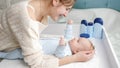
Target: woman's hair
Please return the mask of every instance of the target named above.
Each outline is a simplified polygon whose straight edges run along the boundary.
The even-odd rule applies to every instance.
[[[64,6],[68,6],[68,7],[73,5],[74,4],[76,0],[60,0],[60,1]]]

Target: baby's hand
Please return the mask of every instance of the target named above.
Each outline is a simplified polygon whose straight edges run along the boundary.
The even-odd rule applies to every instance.
[[[68,20],[67,24],[68,23],[69,24],[73,24],[73,21],[72,20]]]
[[[61,37],[60,38],[59,45],[64,45],[62,46],[66,45],[66,42],[63,36]]]

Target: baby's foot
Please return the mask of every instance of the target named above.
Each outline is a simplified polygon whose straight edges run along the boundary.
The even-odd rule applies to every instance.
[[[94,26],[93,37],[97,39],[101,39],[103,34],[103,30],[102,26],[103,24],[103,20],[100,18],[96,18],[94,21]]]
[[[68,20],[67,24],[73,24],[73,21],[72,20]]]
[[[72,30],[72,26],[73,22],[72,20],[68,20],[66,27],[66,29],[71,30]]]
[[[87,33],[87,21],[86,20],[82,20],[80,26],[80,34],[83,33]]]

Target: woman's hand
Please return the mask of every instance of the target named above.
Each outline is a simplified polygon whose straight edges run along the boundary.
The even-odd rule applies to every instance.
[[[75,62],[84,62],[89,60],[92,59],[93,55],[94,56],[95,51],[93,50],[91,51],[81,51],[73,55],[64,57],[64,58],[59,59],[59,64],[60,66],[63,65]]]
[[[73,55],[75,59],[76,62],[84,62],[89,60],[93,58],[92,57],[94,56],[95,51],[93,50],[89,51],[81,51]]]

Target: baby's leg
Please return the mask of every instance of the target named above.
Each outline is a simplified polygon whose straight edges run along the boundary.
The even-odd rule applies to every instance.
[[[66,25],[65,34],[64,32],[65,36],[64,34],[65,39],[70,40],[73,36],[73,29],[72,25],[73,21],[71,20],[69,20]]]

